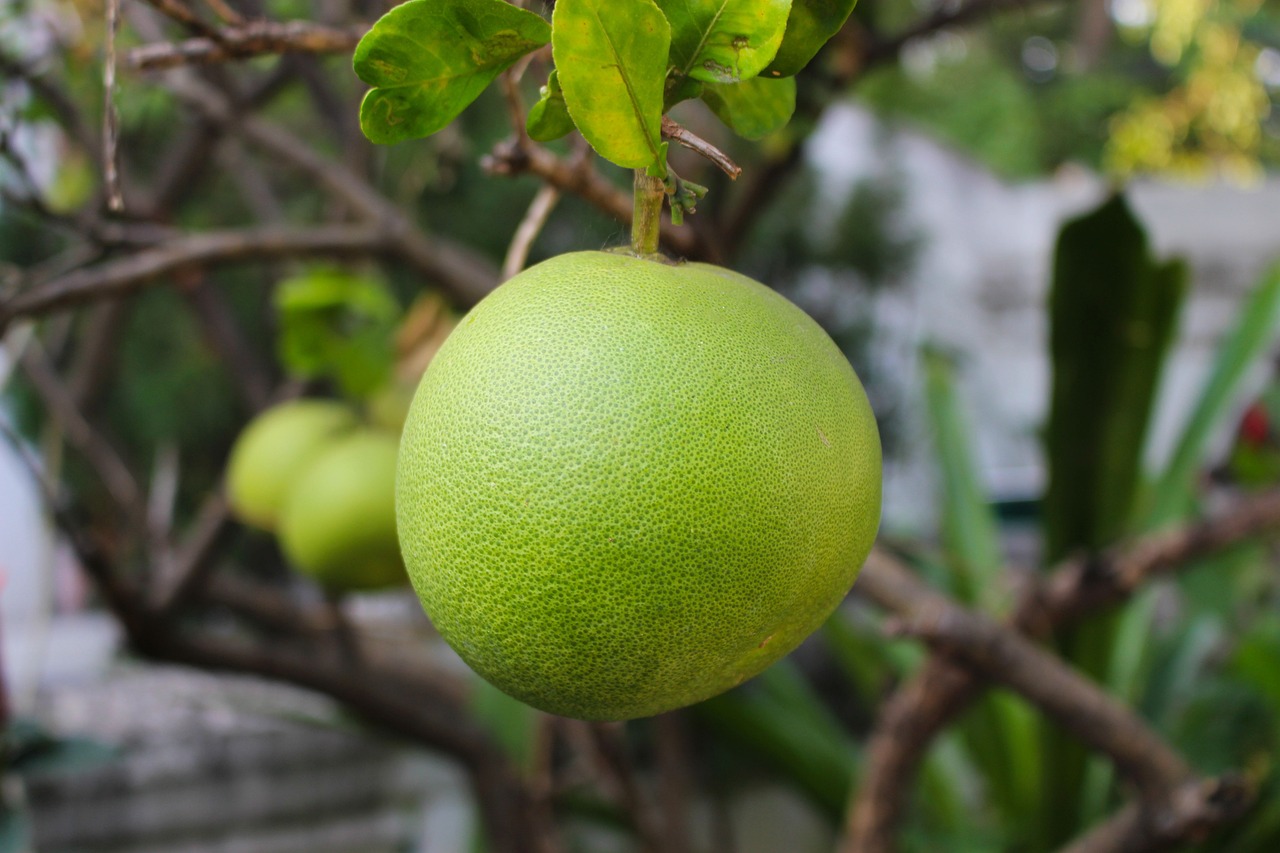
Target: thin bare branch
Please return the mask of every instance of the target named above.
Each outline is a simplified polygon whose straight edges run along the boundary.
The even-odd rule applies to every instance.
[[[545,225],[560,198],[560,191],[550,184],[546,184],[539,189],[514,235],[506,255],[502,269],[502,280],[506,280],[514,276],[524,268],[530,249]]]
[[[154,247],[60,276],[21,293],[0,307],[0,331],[17,317],[34,317],[96,300],[130,293],[186,266],[222,264],[267,258],[298,256],[333,256],[387,252],[392,249],[390,235],[373,226],[332,225],[309,228],[263,227],[241,230],[207,232],[173,239]]]
[[[132,525],[140,532],[146,530],[146,511],[143,491],[125,462],[105,438],[90,424],[77,407],[71,394],[61,381],[38,342],[32,339],[21,354],[20,365],[45,408],[71,444],[89,464]]]
[[[498,144],[482,163],[491,174],[512,176],[522,174],[533,174],[564,193],[577,196],[622,223],[629,225],[633,214],[631,193],[610,182],[596,171],[588,160],[576,163],[561,158],[542,146],[531,144],[522,148],[512,141]],[[661,242],[676,253],[686,256],[703,254],[698,238],[694,232],[663,223]]]
[[[349,168],[319,154],[302,140],[282,128],[255,117],[238,114],[229,100],[212,88],[192,79],[170,80],[170,88],[197,110],[261,149],[309,175],[322,187],[347,204],[363,217],[374,222],[397,255],[442,288],[461,306],[473,305],[496,285],[499,274],[488,261],[469,249],[442,238],[427,236],[395,205]]]
[[[126,57],[126,65],[139,70],[158,70],[187,65],[220,63],[265,55],[345,53],[351,51],[369,28],[368,24],[356,24],[341,28],[300,20],[284,22],[253,21],[219,30],[217,38],[199,37],[175,43],[152,43],[131,50]]]
[[[718,148],[668,117],[663,115],[661,130],[662,136],[673,141],[709,160],[732,180],[736,180],[742,173],[742,169],[726,154]]]
[[[116,104],[116,74],[117,68],[116,43],[119,26],[119,0],[106,0],[106,54],[103,73],[104,100],[103,115],[103,172],[108,210],[116,212],[124,211],[124,204],[119,175],[119,119]]]

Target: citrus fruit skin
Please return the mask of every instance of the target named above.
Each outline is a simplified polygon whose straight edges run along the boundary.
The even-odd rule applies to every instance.
[[[431,363],[417,391],[402,438],[397,487],[400,540],[410,578],[437,630],[474,670],[505,692],[548,712],[586,719],[613,720],[652,715],[713,696],[762,671],[822,624],[848,591],[872,545],[879,524],[881,471],[879,435],[865,393],[843,354],[813,320],[772,290],[737,273],[703,264],[670,265],[620,254],[581,252],[557,257],[524,271],[490,294],[459,325]]]
[[[398,442],[393,434],[362,428],[329,446],[306,468],[292,488],[281,513],[280,540],[285,555],[295,567],[331,592],[374,589],[407,582],[397,542],[394,498]]]
[[[280,511],[290,490],[302,472],[322,449],[357,426],[357,415],[348,407],[337,402],[318,400],[296,400],[279,404],[256,417],[239,436],[231,452],[227,481],[228,500],[236,516],[246,524],[267,531],[276,530]]]

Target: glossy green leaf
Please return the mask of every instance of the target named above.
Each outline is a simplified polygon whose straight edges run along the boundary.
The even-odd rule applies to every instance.
[[[738,134],[748,139],[759,139],[785,126],[794,112],[796,101],[796,87],[794,79],[773,80],[758,77],[735,84],[706,84],[701,96],[717,117]]]
[[[523,55],[548,43],[551,31],[544,19],[501,0],[409,0],[384,15],[360,41],[354,53],[354,70],[361,80],[374,87],[365,95],[360,112],[361,127],[366,136],[375,143],[387,144],[430,135],[445,127],[489,85],[497,75]]]
[[[401,310],[384,283],[337,269],[319,268],[281,283],[275,297],[280,327],[278,350],[280,360],[290,374],[304,378],[333,378],[348,397],[360,399],[383,387],[391,376],[394,364],[393,338]]]
[[[840,30],[856,5],[856,0],[793,0],[784,38],[772,63],[765,69],[764,75],[774,77],[788,77],[796,74],[809,63],[826,42]]]
[[[531,139],[538,141],[551,141],[565,136],[574,129],[574,124],[568,112],[557,70],[551,70],[547,84],[541,89],[539,101],[531,108],[526,121],[526,130]]]
[[[671,28],[653,0],[559,0],[553,13],[553,53],[569,114],[584,137],[601,156],[622,167],[651,169],[665,175],[665,163],[660,131]]]
[[[1153,502],[1144,526],[1153,528],[1179,519],[1189,508],[1196,479],[1202,465],[1208,442],[1231,410],[1243,379],[1274,340],[1280,323],[1280,263],[1265,272],[1257,287],[1242,306],[1235,325],[1218,346],[1213,366],[1176,448],[1153,493]]]
[[[670,64],[677,74],[706,82],[733,83],[756,76],[772,61],[782,41],[792,0],[655,0],[671,25]]]

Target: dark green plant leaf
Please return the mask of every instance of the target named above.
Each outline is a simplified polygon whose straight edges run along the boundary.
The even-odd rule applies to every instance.
[[[21,774],[56,773],[72,773],[97,766],[110,761],[118,755],[118,749],[108,744],[81,737],[62,737],[54,735],[32,720],[20,718],[11,722],[4,734],[3,754],[7,757],[7,769]]]
[[[569,114],[584,137],[601,156],[625,168],[645,168],[665,177],[665,149],[659,137],[671,28],[653,0],[559,0],[553,13],[553,53]]]
[[[1045,445],[1050,480],[1045,499],[1047,557],[1053,561],[1078,548],[1093,549],[1109,545],[1128,529],[1139,480],[1141,460],[1156,387],[1187,284],[1186,269],[1180,261],[1158,262],[1150,255],[1146,235],[1122,196],[1116,195],[1095,211],[1065,225],[1058,239],[1050,304],[1053,385]]]
[[[523,55],[548,43],[551,31],[544,19],[501,0],[409,0],[384,15],[360,41],[354,53],[354,70],[361,80],[374,87],[362,101],[360,116],[362,130],[372,142],[386,144],[427,136],[445,127],[489,85],[498,74]]]
[[[27,812],[9,808],[0,801],[0,853],[30,853],[34,850],[32,826],[30,816]]]
[[[705,84],[701,97],[720,120],[741,136],[748,139],[759,139],[785,126],[794,112],[796,101],[796,86],[793,78],[774,80],[758,77],[735,84]]]
[[[1050,304],[1050,344],[1054,379],[1045,442],[1049,483],[1044,502],[1046,558],[1052,562],[1074,551],[1103,549],[1131,530],[1146,434],[1159,377],[1187,284],[1185,266],[1179,261],[1159,262],[1152,257],[1145,232],[1122,196],[1116,194],[1096,210],[1065,225],[1056,246]],[[1077,742],[1060,732],[1050,731],[1044,743],[1044,811],[1036,825],[1042,834],[1035,845],[1053,849],[1067,840],[1080,826],[1087,756]],[[1111,615],[1063,633],[1058,642],[1065,656],[1095,680],[1107,682],[1115,651],[1117,616]]]
[[[776,55],[786,27],[792,0],[656,0],[671,26],[670,64],[677,74],[706,82],[734,83],[754,77],[762,71]]]
[[[279,356],[288,373],[304,378],[328,377],[336,381],[348,397],[360,399],[383,387],[391,377],[394,364],[394,333],[401,310],[384,283],[336,269],[320,268],[279,284],[275,298],[280,323]]]
[[[848,18],[856,4],[856,0],[793,0],[784,37],[775,57],[763,73],[771,77],[786,77],[793,76],[809,63],[825,43],[838,32]]]
[[[794,681],[786,676],[774,684],[760,678],[748,685],[693,706],[694,715],[712,724],[718,735],[728,738],[777,767],[831,819],[838,820],[846,806],[859,758],[859,746],[838,727],[816,721],[827,713],[822,709],[810,712],[799,710],[797,703],[810,701],[796,698]]]
[[[539,101],[530,109],[526,122],[526,130],[531,139],[538,141],[551,141],[565,136],[575,128],[567,109],[557,71],[553,69],[550,74],[546,85],[541,89]]]

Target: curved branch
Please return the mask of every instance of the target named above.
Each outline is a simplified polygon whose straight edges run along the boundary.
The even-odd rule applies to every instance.
[[[306,21],[252,21],[239,26],[218,30],[218,37],[198,37],[175,43],[152,43],[131,50],[125,59],[129,66],[141,70],[157,70],[192,64],[212,64],[271,54],[323,54],[351,51],[370,27],[367,23],[338,28]]]
[[[1245,498],[1216,518],[1159,532],[1117,547],[1101,557],[1069,559],[1053,571],[1045,583],[1024,595],[1013,617],[1013,627],[1032,636],[1047,636],[1051,631],[1125,600],[1136,588],[1154,576],[1176,570],[1197,559],[1280,526],[1280,489]],[[884,703],[868,742],[862,786],[855,791],[841,848],[845,853],[890,853],[896,849],[895,841],[915,774],[934,737],[969,706],[984,690],[983,678],[943,656],[934,656]],[[878,571],[870,562],[856,590]]]
[[[96,300],[128,294],[180,269],[194,265],[211,265],[290,256],[333,256],[387,252],[393,248],[390,236],[381,229],[370,226],[335,225],[310,228],[262,227],[244,230],[209,232],[176,238],[120,258],[70,272],[19,294],[0,306],[0,331],[17,318],[39,316]]]

